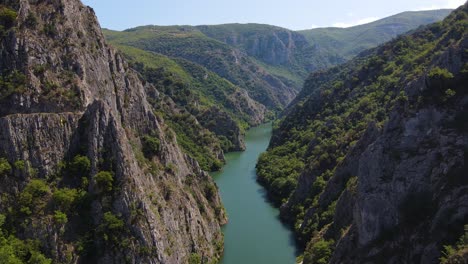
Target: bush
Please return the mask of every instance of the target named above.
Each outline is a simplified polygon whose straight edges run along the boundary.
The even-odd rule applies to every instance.
[[[61,211],[57,210],[58,211],[55,211],[54,217],[54,221],[58,224],[66,224],[68,221],[67,215]]]
[[[0,99],[4,99],[15,93],[17,94],[21,93],[25,91],[25,89],[27,78],[24,74],[16,70],[15,70],[1,76],[0,77]]]
[[[313,244],[307,251],[304,256],[304,262],[306,263],[323,264],[327,264],[332,254],[333,250],[334,241],[332,240],[325,240],[323,239]]]
[[[445,92],[445,96],[444,99],[447,100],[448,100],[456,95],[456,91],[455,91],[451,89],[447,89]]]
[[[50,189],[46,182],[44,180],[40,179],[32,179],[25,188],[23,192],[29,193],[31,194],[33,198],[39,198],[44,196],[49,193],[50,193]]]
[[[160,141],[158,138],[147,135],[144,135],[142,139],[142,149],[145,157],[149,159],[153,157],[159,153],[160,145]]]
[[[53,200],[56,207],[66,212],[68,211],[78,198],[78,191],[75,189],[64,188],[62,189],[57,189],[53,194]]]
[[[85,156],[78,155],[73,158],[69,165],[69,170],[72,176],[81,178],[82,177],[86,177],[89,175],[91,167],[91,163],[89,159]]]
[[[120,219],[111,212],[106,212],[103,217],[104,224],[107,230],[118,230],[123,228],[124,224],[123,220]]]
[[[113,185],[113,181],[114,181],[112,173],[107,171],[101,171],[94,176],[94,180],[95,180],[98,187],[101,191],[107,192],[112,191]]]
[[[464,234],[460,237],[455,246],[447,245],[443,246],[442,257],[441,255],[440,262],[442,264],[458,264],[465,263],[464,259],[465,259],[466,252],[468,251],[468,225],[464,225]]]
[[[103,216],[103,221],[99,228],[104,240],[106,241],[110,240],[116,243],[118,243],[118,239],[117,238],[119,234],[119,233],[123,231],[124,223],[125,222],[111,212],[106,212]]]
[[[12,235],[6,237],[3,227],[5,220],[5,216],[0,214],[0,263],[17,264],[27,263],[44,264],[50,264],[53,262],[51,260],[46,258],[43,254],[41,254],[38,248],[38,242],[29,240],[27,242],[18,239]]]
[[[11,174],[12,168],[8,161],[4,158],[0,158],[0,176],[6,176],[10,174]]]
[[[191,264],[201,264],[202,262],[201,256],[197,253],[192,253],[189,258],[188,263]]]
[[[32,214],[31,209],[37,207],[41,205],[45,206],[46,201],[42,198],[50,193],[50,189],[46,182],[40,179],[35,179],[30,181],[21,193],[20,192],[19,199],[20,211],[23,213],[28,215]]]
[[[25,169],[25,161],[21,160],[16,160],[18,161],[15,161],[14,165],[15,169],[22,171],[26,170]]]
[[[450,79],[454,77],[454,75],[446,69],[443,69],[439,67],[435,67],[429,72],[428,76],[431,78],[435,79],[439,79],[443,80]]]

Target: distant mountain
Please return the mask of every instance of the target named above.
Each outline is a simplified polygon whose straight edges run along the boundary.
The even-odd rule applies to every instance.
[[[259,24],[223,24],[225,25],[201,26],[196,27],[207,36],[223,42],[231,46],[243,51],[260,63],[274,75],[287,80],[293,83],[295,88],[299,89],[302,85],[309,72],[306,70],[301,62],[301,54],[311,45],[302,34],[283,28],[274,26]]]
[[[310,45],[322,50],[325,54],[337,56],[346,60],[350,59],[362,51],[376,46],[392,39],[401,34],[414,29],[420,26],[436,22],[441,20],[447,16],[453,10],[449,9],[443,9],[439,10],[423,11],[409,12],[405,12],[369,23],[348,28],[321,28],[299,31],[307,40]]]
[[[312,73],[305,83],[303,90],[286,110],[283,119],[276,124],[269,150],[261,156],[257,165],[258,181],[267,187],[271,199],[281,206],[281,217],[293,226],[299,242],[304,248],[303,263],[440,263],[465,263],[468,259],[468,210],[466,206],[468,185],[467,177],[468,165],[468,94],[466,89],[468,81],[468,3],[442,21],[421,28],[361,54],[344,64],[323,71]]]
[[[281,110],[295,97],[296,91],[291,84],[285,82],[271,74],[265,69],[258,64],[244,52],[207,36],[194,27],[186,26],[172,26],[168,27],[150,26],[146,26],[127,30],[122,32],[110,31],[106,30],[105,34],[108,40],[114,44],[132,46],[140,49],[165,55],[174,58],[180,58],[191,61],[200,65],[226,79],[249,92],[250,97],[273,110]]]
[[[256,24],[231,24],[207,26],[144,26],[126,30],[122,32],[107,30],[103,30],[107,40],[121,51],[146,81],[156,86],[163,95],[162,99],[154,103],[177,134],[181,145],[188,154],[196,159],[205,171],[218,169],[223,160],[223,151],[242,150],[244,146],[243,139],[244,130],[250,126],[258,124],[272,117],[272,113],[278,113],[290,103],[301,88],[309,72],[330,67],[344,62],[367,47],[375,46],[400,34],[424,24],[439,20],[448,13],[449,9],[436,11],[407,12],[364,25],[345,29],[317,29],[297,32],[275,26]],[[356,35],[363,34],[368,37],[351,38]],[[202,148],[198,142],[206,142]],[[323,37],[330,35],[335,37]]]
[[[264,105],[268,108],[276,111],[284,108],[302,87],[304,81],[310,72],[331,67],[343,63],[367,48],[374,47],[410,30],[426,24],[441,20],[449,14],[450,10],[437,10],[433,11],[406,12],[371,23],[350,28],[323,28],[295,32],[288,29],[274,26],[258,24],[236,24],[189,26],[144,26],[126,30],[122,32],[104,30],[106,38],[115,45],[131,46],[139,49],[157,53],[176,58],[182,58],[200,65],[226,79],[249,93],[250,97]]]

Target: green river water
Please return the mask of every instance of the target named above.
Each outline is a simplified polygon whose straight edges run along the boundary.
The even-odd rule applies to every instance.
[[[221,172],[213,173],[214,178],[220,190],[221,197],[228,214],[229,222],[223,229],[225,237],[225,249],[222,264],[295,264],[295,246],[291,231],[279,221],[279,211],[266,201],[265,191],[256,181],[255,165],[260,154],[266,150],[271,136],[272,127],[269,123],[249,130],[246,135],[246,151],[226,154],[227,163]]]

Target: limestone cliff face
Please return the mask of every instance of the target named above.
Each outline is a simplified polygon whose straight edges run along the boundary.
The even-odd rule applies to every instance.
[[[296,54],[297,50],[301,50],[309,44],[305,37],[299,33],[283,28],[265,25],[255,24],[226,24],[228,25],[210,26],[198,26],[198,29],[208,36],[224,42],[229,45],[241,48],[246,51],[248,55],[272,65],[291,65],[296,59]]]
[[[232,144],[228,151],[240,151],[245,150],[244,132],[238,127],[233,119],[226,113],[221,111],[218,108],[214,107],[207,110],[200,115],[200,121],[202,125],[211,131],[220,136],[226,137]]]
[[[90,196],[88,215],[70,215],[68,223],[60,228],[53,224],[46,208],[44,213],[32,217],[16,231],[20,238],[38,238],[47,256],[58,262],[69,263],[91,262],[102,263],[186,263],[191,254],[197,254],[206,261],[219,258],[222,248],[222,236],[219,225],[226,221],[214,183],[205,172],[201,171],[197,163],[181,152],[173,133],[161,118],[157,118],[147,100],[147,92],[157,93],[154,87],[143,84],[133,70],[129,69],[122,57],[106,44],[93,11],[78,0],[34,1],[21,0],[14,4],[2,1],[18,14],[14,25],[2,39],[0,49],[0,70],[4,75],[3,79],[15,83],[15,90],[3,86],[0,108],[0,155],[7,158],[10,163],[20,160],[25,162],[26,169],[3,177],[0,192],[11,199],[0,205],[3,214],[31,179],[38,178],[52,182],[62,162],[70,160],[78,154],[85,156],[91,161],[89,186],[85,190]],[[126,241],[125,245],[101,237],[95,232],[86,232],[96,251],[85,257],[75,240],[80,236],[77,226],[83,225],[83,218],[90,216],[88,231],[97,230],[108,212],[118,216],[125,223],[119,238]],[[113,172],[113,191],[103,196],[93,176],[104,170]],[[142,159],[142,137],[152,135],[160,143],[157,155]],[[58,184],[72,188],[80,185],[78,180],[64,179]]]
[[[441,244],[451,244],[458,239],[457,234],[462,234],[468,215],[468,183],[466,179],[467,163],[468,136],[466,128],[466,116],[468,97],[464,88],[468,79],[462,69],[466,63],[465,50],[468,46],[468,42],[465,38],[459,45],[454,45],[437,57],[434,62],[439,67],[449,69],[455,76],[450,83],[450,87],[457,91],[457,96],[442,104],[436,96],[417,107],[413,105],[419,96],[436,93],[439,83],[429,77],[424,77],[408,85],[405,89],[410,96],[407,103],[397,106],[390,116],[389,121],[381,132],[374,133],[376,139],[365,148],[352,162],[356,164],[355,171],[347,171],[357,176],[358,182],[356,191],[353,195],[352,212],[347,208],[348,214],[344,214],[342,209],[338,209],[336,215],[347,215],[351,229],[339,242],[332,262],[337,263],[344,261],[355,263],[382,261],[389,263],[437,263],[440,256]],[[343,194],[338,203],[346,202],[347,197]],[[345,227],[334,225],[335,230]]]

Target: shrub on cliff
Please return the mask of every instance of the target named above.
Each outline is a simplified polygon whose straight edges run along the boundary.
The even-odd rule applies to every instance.
[[[95,180],[97,185],[100,190],[104,192],[108,192],[112,190],[113,186],[113,181],[114,181],[112,172],[106,171],[101,171],[94,176],[94,180]]]
[[[151,158],[158,154],[160,149],[160,141],[158,138],[147,135],[144,135],[142,139],[142,149],[144,154],[146,158]]]
[[[8,29],[14,26],[17,16],[17,12],[9,8],[5,7],[0,7],[0,26],[4,28],[2,29]]]
[[[5,176],[11,173],[12,168],[8,161],[4,158],[0,158],[0,176]]]
[[[91,163],[89,159],[85,156],[78,155],[73,158],[69,165],[69,170],[70,174],[74,177],[86,177],[89,175],[91,167]]]

